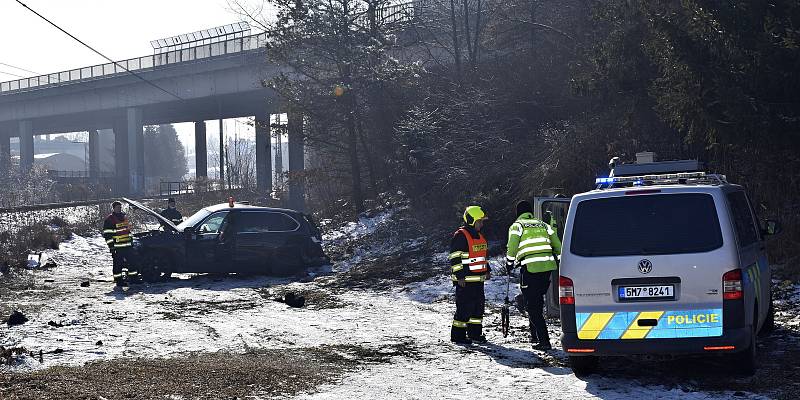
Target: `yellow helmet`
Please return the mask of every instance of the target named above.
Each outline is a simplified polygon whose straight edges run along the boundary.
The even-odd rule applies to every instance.
[[[480,206],[467,206],[463,215],[463,219],[466,224],[470,226],[474,226],[475,222],[479,220],[487,218],[485,213]]]

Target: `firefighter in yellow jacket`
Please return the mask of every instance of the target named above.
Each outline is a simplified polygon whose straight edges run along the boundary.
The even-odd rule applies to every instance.
[[[488,249],[487,241],[480,232],[486,219],[486,213],[478,206],[468,206],[463,215],[463,224],[454,234],[451,241],[449,258],[451,266],[451,277],[456,290],[455,300],[456,304],[456,310],[451,330],[451,341],[458,344],[487,343],[486,339],[482,332],[482,323],[485,304],[484,287],[484,282],[490,278],[490,269],[487,257]]]
[[[112,255],[113,263],[113,279],[117,286],[127,286],[126,275],[123,271],[123,267],[128,267],[128,272],[127,277],[135,281],[138,279],[138,273],[134,271],[129,264],[130,250],[133,243],[128,219],[126,214],[122,212],[122,204],[118,201],[112,202],[112,213],[105,219],[103,227],[103,235]]]

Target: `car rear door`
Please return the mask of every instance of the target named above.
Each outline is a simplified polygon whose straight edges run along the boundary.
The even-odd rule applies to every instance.
[[[730,269],[735,256],[725,243],[732,239],[728,230],[721,227],[717,210],[724,210],[725,200],[721,191],[703,192],[669,189],[633,189],[608,193],[605,197],[576,200],[569,224],[570,233],[564,242],[564,252],[570,251],[568,257],[562,259],[562,274],[573,280],[574,287],[575,321],[579,339],[629,339],[721,336],[723,311],[721,287],[722,275]]]
[[[270,261],[273,256],[275,250],[269,238],[268,217],[265,212],[256,210],[250,211],[241,211],[236,214],[234,225],[234,231],[236,236],[232,268],[234,272],[261,273],[270,273]]]

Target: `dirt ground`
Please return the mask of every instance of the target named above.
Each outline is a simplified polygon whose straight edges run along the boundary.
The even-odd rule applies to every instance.
[[[361,349],[354,347],[332,347],[328,348],[296,349],[291,351],[263,350],[241,354],[223,353],[201,354],[165,359],[124,359],[89,363],[81,367],[55,367],[33,372],[9,374],[0,374],[0,398],[12,400],[111,399],[150,399],[155,397],[189,399],[242,399],[254,396],[281,397],[312,391],[320,384],[334,382],[344,371],[354,368],[361,362],[375,360]]]

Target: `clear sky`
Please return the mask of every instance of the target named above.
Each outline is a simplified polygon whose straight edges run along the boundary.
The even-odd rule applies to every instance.
[[[149,41],[241,21],[241,17],[234,12],[225,0],[21,0],[27,5],[88,44],[114,60],[121,60],[149,54],[153,51]],[[25,77],[105,63],[104,59],[78,43],[44,21],[13,0],[0,0],[0,78],[0,82],[17,79],[17,75]],[[176,128],[188,151],[193,152],[193,129],[191,124],[177,124]],[[245,126],[230,120],[225,126],[238,129],[241,136],[249,134]],[[217,124],[208,124],[208,135],[217,134]]]

